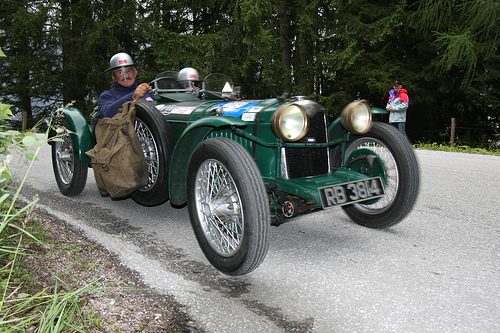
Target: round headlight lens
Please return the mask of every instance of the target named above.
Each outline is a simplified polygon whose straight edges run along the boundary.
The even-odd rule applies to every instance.
[[[304,137],[307,132],[309,124],[308,123],[308,119],[305,111],[299,104],[289,103],[279,107],[274,113],[271,120],[273,132],[274,132],[276,136],[285,141],[291,141],[291,142],[299,140]]]
[[[341,124],[347,129],[351,132],[358,134],[364,134],[368,132],[371,128],[372,122],[372,115],[370,107],[366,101],[361,100],[349,103],[343,110],[341,116]]]

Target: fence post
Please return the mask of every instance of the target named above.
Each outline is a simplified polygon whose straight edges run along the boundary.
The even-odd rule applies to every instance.
[[[27,111],[22,111],[22,132],[25,132],[26,131],[27,123]]]
[[[455,133],[456,125],[455,118],[451,118],[451,134],[450,143],[450,147],[453,147],[455,139]]]

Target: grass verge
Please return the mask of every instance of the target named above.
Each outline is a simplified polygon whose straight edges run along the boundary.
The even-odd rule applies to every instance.
[[[443,144],[433,143],[418,143],[413,145],[414,149],[430,150],[439,151],[456,152],[476,154],[493,155],[500,156],[500,148],[477,148],[464,145],[458,145],[451,146]]]
[[[29,210],[23,218],[15,226],[11,225],[1,234],[0,271],[1,291],[0,332],[158,332],[198,332],[191,320],[185,313],[182,305],[178,304],[172,296],[150,288],[144,284],[138,273],[122,265],[117,257],[98,244],[91,241],[78,229],[39,210]],[[26,237],[27,233],[34,237]]]
[[[37,200],[27,204],[17,202],[18,196],[41,147],[47,144],[46,139],[40,140],[32,133],[25,134],[14,131],[0,133],[0,256],[0,332],[189,332],[197,332],[179,304],[171,296],[148,288],[136,273],[121,265],[118,259],[101,246],[92,242],[77,230],[45,213],[40,213],[34,209]],[[30,162],[29,167],[19,186],[9,187],[12,182],[9,166],[14,151],[21,152]],[[36,151],[32,153],[27,150],[34,147]]]
[[[93,322],[87,320],[83,313],[82,306],[84,306],[83,297],[86,293],[97,291],[101,288],[95,286],[97,279],[86,285],[79,288],[75,288],[54,274],[55,283],[50,286],[40,285],[38,280],[31,273],[30,258],[40,253],[44,248],[43,243],[46,232],[29,218],[29,211],[16,218],[6,222],[0,235],[0,275],[2,294],[0,301],[0,332],[63,332],[67,331],[80,332],[86,332],[88,328],[94,326]],[[8,204],[2,208],[8,208]],[[13,210],[9,207],[8,212]]]

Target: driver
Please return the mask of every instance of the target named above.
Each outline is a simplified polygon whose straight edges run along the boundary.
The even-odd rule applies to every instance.
[[[181,69],[178,74],[177,78],[182,87],[182,88],[187,89],[191,88],[196,91],[196,90],[200,90],[202,81],[200,79],[199,72],[195,69],[190,67],[186,67],[186,68]]]
[[[126,53],[117,53],[110,58],[110,66],[105,72],[111,71],[111,75],[113,80],[113,88],[102,93],[99,98],[98,102],[99,118],[109,117],[113,117],[121,107],[123,103],[139,98],[143,98],[147,100],[153,100],[153,94],[150,85],[146,83],[138,84],[136,81],[137,70],[131,57]]]

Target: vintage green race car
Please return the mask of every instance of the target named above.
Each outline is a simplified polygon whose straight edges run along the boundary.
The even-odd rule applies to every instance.
[[[384,228],[394,225],[406,217],[415,204],[419,189],[419,169],[413,149],[406,138],[391,125],[372,121],[372,113],[386,113],[381,109],[371,108],[366,101],[354,101],[343,109],[341,117],[329,122],[323,106],[311,100],[298,96],[290,98],[282,97],[264,100],[240,100],[236,89],[224,75],[213,74],[187,88],[180,86],[175,72],[163,72],[154,80],[155,100],[137,102],[135,126],[149,169],[149,184],[131,194],[133,201],[145,206],[155,206],[169,201],[175,207],[188,206],[191,223],[200,246],[210,263],[219,270],[230,275],[241,275],[251,272],[261,264],[268,251],[270,226],[282,224],[297,216],[321,210],[340,206],[355,223],[372,228]],[[77,108],[68,107],[60,109],[64,115],[59,124],[73,132],[63,137],[63,141],[52,143],[53,168],[59,189],[65,195],[71,196],[80,194],[85,187],[90,159],[84,154],[95,146],[94,129],[97,120],[92,115],[89,123]]]

